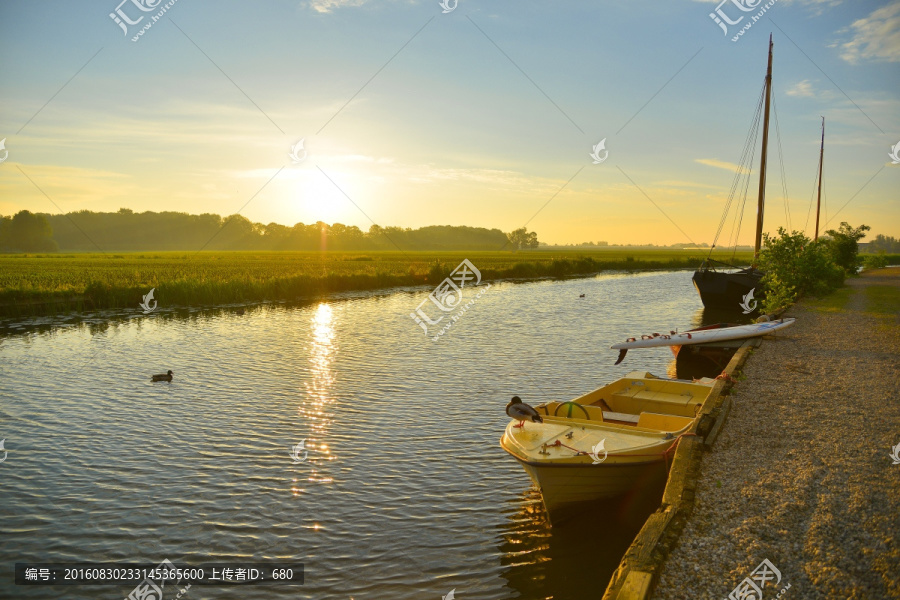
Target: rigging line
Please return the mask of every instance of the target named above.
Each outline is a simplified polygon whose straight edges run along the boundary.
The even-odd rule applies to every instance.
[[[752,148],[752,142],[754,126],[758,126],[759,116],[761,111],[763,96],[765,89],[765,83],[764,81],[759,97],[757,106],[755,110],[752,114],[750,125],[742,150],[739,161],[739,166],[732,180],[725,206],[712,244],[707,258],[710,257],[717,244],[728,217],[734,199],[734,195],[739,186],[741,174],[748,153]]]
[[[755,157],[755,151],[759,137],[760,125],[762,121],[762,97],[756,117],[755,125],[752,131],[752,137],[750,141],[751,154],[748,159],[747,166],[747,171],[745,175],[743,189],[741,196],[740,207],[735,214],[735,219],[732,228],[733,253],[732,258],[736,255],[736,250],[742,225],[743,216],[745,212],[748,198],[748,192],[752,177],[752,164]]]
[[[775,118],[777,145],[781,176],[781,180],[783,196],[783,201],[788,231],[792,230],[788,195],[783,157],[783,150],[780,132],[780,127],[778,117],[777,104],[773,92],[773,111]]]
[[[752,142],[752,152],[749,159],[748,166],[748,171],[744,179],[744,188],[741,194],[741,198],[740,209],[736,216],[737,226],[733,239],[734,254],[736,252],[736,248],[739,242],[739,237],[742,225],[743,217],[746,211],[747,202],[749,198],[749,187],[753,178],[753,173],[750,166],[755,158],[755,151],[759,138],[759,121],[757,127],[754,132],[754,136]]]
[[[804,226],[803,231],[805,235],[808,228],[809,220],[811,213],[811,209],[816,193],[819,175],[818,170],[818,159],[815,165],[815,172],[812,191],[811,193],[807,216]]]
[[[851,201],[857,197],[880,172],[886,168],[886,165],[882,165],[880,169],[868,179],[864,185],[839,209],[832,215],[831,219],[834,219]],[[825,221],[825,227],[827,225],[829,220]]]
[[[735,179],[735,187],[733,191],[732,205],[736,199],[735,214],[729,238],[729,242],[726,247],[733,245],[736,253],[737,237],[741,228],[738,225],[738,218],[742,219],[742,215],[746,205],[747,193],[752,174],[752,164],[755,157],[755,148],[758,137],[758,131],[759,119],[757,114],[755,125],[749,132],[750,135],[747,142],[747,153],[742,158],[739,171]],[[734,233],[737,227],[738,234]]]
[[[733,257],[735,256],[739,240],[744,215],[746,211],[749,187],[751,183],[752,175],[752,164],[755,157],[755,151],[758,144],[760,127],[763,121],[762,112],[765,95],[766,86],[765,81],[760,96],[753,135],[752,146],[753,152],[748,163],[748,172],[744,181],[744,186],[740,208],[735,217],[735,221],[736,229],[733,228]]]
[[[725,208],[722,215],[710,252],[716,247],[719,238],[724,227],[738,188],[742,171],[747,159],[748,152],[750,152],[752,146],[753,130],[754,124],[758,123],[760,110],[762,105],[762,92],[761,92],[757,107],[751,119],[750,127],[744,143],[739,161],[739,167],[735,173],[729,192]]]
[[[733,251],[732,258],[736,253],[736,248],[744,211],[746,207],[747,193],[751,176],[749,173],[745,173],[740,183],[740,187],[735,192],[737,201],[735,205],[735,211],[726,247],[733,247]],[[751,158],[755,156],[755,151],[751,156]]]
[[[617,169],[642,193],[670,222],[691,242],[693,246],[698,246],[683,229],[655,202],[646,193],[643,189],[638,186],[617,164]]]
[[[765,88],[763,86],[756,109],[752,117],[739,162],[739,167],[735,173],[729,193],[728,201],[722,216],[713,246],[716,245],[726,222],[737,193],[740,187],[740,183],[743,172],[750,169],[752,162],[754,139],[755,139],[754,130],[758,125],[761,112],[763,93]]]

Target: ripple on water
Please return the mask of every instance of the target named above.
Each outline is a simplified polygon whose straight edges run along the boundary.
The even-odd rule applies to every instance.
[[[432,342],[409,317],[428,290],[291,307],[262,307],[240,316],[229,310],[146,316],[84,324],[31,335],[13,332],[0,337],[1,416],[9,459],[2,465],[4,510],[0,515],[5,547],[17,549],[17,560],[89,561],[274,559],[306,563],[307,583],[300,588],[191,589],[195,598],[438,598],[455,587],[459,596],[485,599],[582,597],[585,589],[600,590],[654,498],[630,498],[621,506],[603,506],[569,526],[551,529],[525,472],[497,446],[506,418],[502,407],[513,393],[531,402],[574,397],[637,368],[664,374],[671,357],[667,349],[630,354],[625,365],[616,366],[609,345],[635,333],[692,326],[698,304],[687,273],[682,272],[493,286],[438,342]],[[15,589],[22,598],[99,597],[86,588]],[[307,460],[294,464],[290,450],[305,439]],[[149,375],[173,369],[172,383],[150,383]],[[35,327],[13,322],[6,331]]]

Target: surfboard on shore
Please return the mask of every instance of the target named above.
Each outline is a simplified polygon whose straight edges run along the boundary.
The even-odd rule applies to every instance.
[[[672,331],[668,334],[653,333],[649,335],[643,335],[639,338],[630,338],[624,342],[612,345],[611,349],[620,350],[619,358],[616,364],[620,363],[629,349],[669,346],[677,346],[692,345],[741,339],[762,336],[785,328],[794,324],[795,318],[787,318],[754,324],[679,332]]]

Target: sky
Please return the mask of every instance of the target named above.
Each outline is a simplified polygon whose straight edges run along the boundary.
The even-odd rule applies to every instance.
[[[712,243],[764,82],[769,34],[774,40],[773,98],[778,127],[771,126],[765,231],[785,226],[813,233],[809,212],[819,154],[821,116],[826,118],[823,229],[836,228],[841,221],[872,226],[872,233],[900,237],[900,166],[889,156],[900,137],[900,1],[796,0],[495,1],[439,0],[124,0],[42,1],[0,0],[0,140],[0,213],[141,210],[239,214],[260,223],[339,222],[366,230],[371,226],[471,225],[511,231],[525,225],[548,243]],[[749,189],[738,243],[753,244],[756,181]],[[717,25],[710,13],[738,23]]]

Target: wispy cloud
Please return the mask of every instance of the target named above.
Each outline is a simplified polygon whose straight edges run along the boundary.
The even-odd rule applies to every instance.
[[[720,189],[721,185],[714,185],[692,181],[676,180],[664,180],[656,182],[657,186],[680,188],[697,188]]]
[[[808,79],[806,79],[799,82],[787,89],[786,94],[793,97],[814,97],[816,94],[811,83]]]
[[[869,16],[854,22],[849,28],[842,30],[852,32],[853,38],[841,45],[842,51],[841,58],[852,64],[856,64],[863,60],[868,60],[894,62],[900,62],[900,2],[894,2],[889,5],[873,11]]]
[[[308,4],[314,11],[321,13],[330,13],[336,8],[348,7],[349,6],[353,7],[360,6],[366,3],[369,0],[310,0]]]
[[[735,172],[741,171],[742,172],[746,172],[746,170],[736,164],[729,162],[716,159],[695,159],[695,162],[706,165]]]

